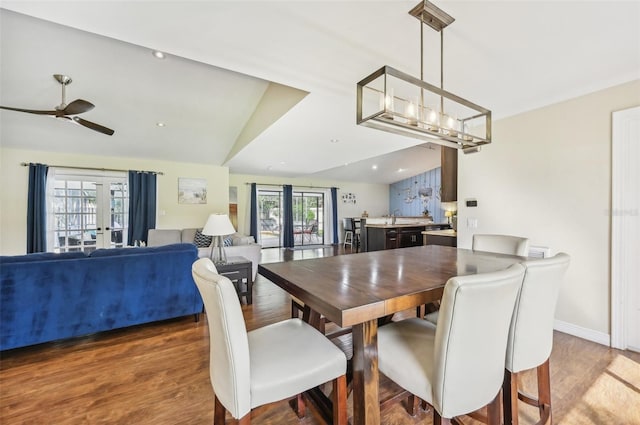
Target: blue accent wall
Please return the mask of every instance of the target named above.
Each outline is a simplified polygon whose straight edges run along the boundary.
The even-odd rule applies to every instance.
[[[447,221],[441,208],[440,198],[441,178],[441,168],[439,167],[426,172],[394,183],[390,185],[389,194],[389,213],[392,214],[395,210],[399,210],[398,216],[422,216],[425,208],[429,210],[429,215],[433,217],[433,221],[437,223],[443,223]]]

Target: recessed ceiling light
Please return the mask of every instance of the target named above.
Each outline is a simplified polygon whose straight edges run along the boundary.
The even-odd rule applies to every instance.
[[[163,59],[165,58],[165,54],[162,52],[157,50],[153,50],[155,51],[152,51],[153,56],[157,58],[158,59]]]
[[[156,125],[159,127],[165,127],[165,123],[161,122],[157,122]]]
[[[406,171],[402,168],[400,168],[396,171],[400,173]]]
[[[339,141],[339,139],[333,138],[329,140],[331,141],[329,142],[334,143],[338,143]]]
[[[371,168],[374,170],[377,170],[378,168],[378,166],[374,164],[374,166],[373,164]]]

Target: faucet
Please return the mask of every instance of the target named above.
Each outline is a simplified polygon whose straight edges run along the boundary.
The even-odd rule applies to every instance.
[[[392,214],[392,225],[395,225],[396,223],[396,213],[400,213],[400,209],[395,209]]]

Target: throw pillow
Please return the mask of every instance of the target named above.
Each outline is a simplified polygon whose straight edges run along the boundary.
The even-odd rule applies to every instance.
[[[212,242],[212,236],[208,236],[201,233],[201,230],[197,230],[195,234],[194,240],[194,244],[199,248],[205,248],[210,246]]]
[[[231,236],[229,236],[225,238],[224,237],[223,244],[226,247],[233,246],[233,238]]]

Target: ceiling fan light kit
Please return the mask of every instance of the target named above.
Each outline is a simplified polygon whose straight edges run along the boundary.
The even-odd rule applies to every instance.
[[[98,124],[88,121],[76,116],[79,114],[89,111],[95,107],[92,103],[82,99],[77,99],[66,105],[66,86],[72,82],[72,79],[68,76],[60,74],[54,74],[53,76],[62,88],[62,95],[61,104],[55,107],[54,110],[35,110],[20,108],[0,106],[0,109],[22,112],[40,115],[49,115],[58,118],[62,118],[90,129],[110,136],[114,134],[114,130],[108,128]]]
[[[408,12],[420,21],[420,43],[421,49],[420,62],[421,70],[419,79],[385,65],[357,83],[357,124],[461,150],[465,153],[478,152],[481,146],[491,143],[491,111],[443,89],[443,30],[454,21],[452,17],[428,1],[424,0]],[[440,74],[441,78],[440,87],[424,82],[423,55],[423,28],[425,24],[440,33]]]

